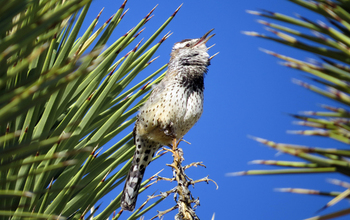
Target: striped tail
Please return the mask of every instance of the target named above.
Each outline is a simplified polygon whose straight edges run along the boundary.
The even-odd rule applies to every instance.
[[[126,210],[133,211],[135,207],[138,195],[138,191],[139,191],[144,173],[147,166],[151,161],[155,152],[159,149],[160,145],[154,142],[144,139],[137,135],[134,136],[136,148],[131,166],[129,172],[127,176],[121,198],[121,209]]]

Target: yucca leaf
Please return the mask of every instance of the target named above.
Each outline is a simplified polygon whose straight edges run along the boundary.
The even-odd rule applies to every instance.
[[[334,218],[339,217],[350,214],[350,208],[346,208],[348,209],[344,209],[340,211],[334,212],[330,214],[319,216],[314,217],[306,219],[307,220],[323,220],[330,219]]]
[[[66,218],[61,216],[44,214],[41,214],[29,212],[24,212],[16,213],[12,211],[8,211],[0,210],[0,216],[5,216],[5,218],[13,217],[16,218],[21,219],[25,218],[34,219],[39,219],[58,220],[65,220]]]
[[[87,211],[105,195],[123,182],[131,162],[121,165],[132,157],[134,146],[131,133],[127,134],[109,149],[105,149],[98,158],[96,154],[87,155],[92,146],[99,150],[116,135],[128,128],[136,120],[135,113],[148,97],[152,85],[159,82],[164,73],[151,83],[149,81],[165,69],[167,65],[161,67],[149,76],[135,83],[135,77],[153,62],[152,58],[163,41],[171,35],[167,34],[157,43],[151,45],[173,18],[178,10],[159,27],[144,44],[139,43],[133,51],[124,52],[142,32],[145,25],[154,9],[142,19],[135,27],[115,41],[102,52],[102,49],[124,16],[126,0],[113,16],[93,33],[97,23],[99,14],[89,25],[85,32],[80,35],[81,28],[91,2],[86,0],[59,1],[61,0],[23,1],[15,0],[18,4],[1,2],[0,5],[7,9],[5,13],[0,14],[0,23],[5,25],[0,27],[0,64],[3,68],[0,72],[0,121],[0,143],[2,147],[0,151],[0,186],[10,195],[0,202],[0,207],[7,207],[9,211],[4,218],[21,219],[28,212],[32,212],[34,216],[26,218],[50,218],[44,213],[52,213],[53,218],[59,215],[76,219],[86,216]],[[119,201],[118,196],[111,206],[101,212],[100,217],[107,218],[118,205]],[[26,196],[25,192],[34,192],[30,197]]]
[[[266,39],[316,55],[319,59],[307,62],[267,50],[263,51],[285,61],[282,65],[302,71],[307,74],[307,79],[321,86],[320,87],[298,80],[292,80],[297,84],[307,89],[323,96],[341,103],[346,106],[350,106],[350,69],[348,65],[350,56],[349,52],[350,44],[350,17],[348,1],[317,1],[289,0],[323,17],[326,22],[320,20],[314,21],[300,15],[295,18],[282,14],[265,10],[259,11],[248,11],[248,13],[274,20],[276,23],[259,20],[259,22],[269,28],[265,28],[275,36],[271,36],[254,32],[244,32],[245,34]],[[258,164],[297,168],[295,169],[252,170],[235,173],[230,175],[247,175],[309,173],[337,172],[349,176],[349,151],[345,149],[311,147],[277,143],[261,138],[252,138],[255,140],[279,151],[297,157],[305,162],[265,160],[255,160],[251,163]],[[330,138],[350,145],[350,125],[347,107],[334,107],[322,105],[327,111],[310,111],[302,112],[303,116],[293,114],[292,116],[300,120],[295,124],[311,127],[311,129],[293,131],[289,131],[290,134],[297,134],[309,136],[319,136],[323,138]],[[332,196],[336,197],[321,210],[335,204],[342,199],[348,197],[348,189],[341,193],[331,193],[300,189],[284,188],[279,191]],[[347,209],[327,215],[314,217],[309,219],[328,219],[350,214]],[[307,34],[305,30],[313,32],[314,36]],[[293,28],[289,27],[290,24],[295,26]]]
[[[264,170],[254,170],[244,171],[232,173],[228,173],[227,176],[234,176],[253,175],[269,175],[288,174],[303,174],[318,173],[322,173],[335,172],[338,170],[334,167],[327,167],[323,168],[309,168],[289,169],[284,169]]]

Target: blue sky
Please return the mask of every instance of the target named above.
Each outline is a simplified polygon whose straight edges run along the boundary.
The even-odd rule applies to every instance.
[[[173,44],[186,38],[198,38],[212,28],[217,35],[208,42],[217,44],[210,51],[211,55],[219,51],[221,53],[213,59],[205,80],[205,98],[204,113],[199,121],[184,138],[193,145],[181,144],[185,157],[185,164],[202,161],[208,168],[192,168],[186,171],[193,180],[208,176],[220,185],[217,191],[213,183],[199,183],[192,191],[194,197],[199,197],[201,204],[197,209],[198,216],[202,219],[210,219],[214,212],[217,219],[302,219],[314,216],[331,198],[275,192],[273,188],[289,187],[317,189],[327,191],[341,191],[345,189],[326,182],[329,177],[350,181],[344,176],[332,174],[227,177],[225,173],[254,169],[272,169],[273,167],[247,164],[254,159],[298,160],[288,155],[277,155],[275,150],[270,149],[250,139],[248,135],[256,136],[279,142],[321,147],[338,147],[346,149],[346,145],[320,137],[309,137],[287,134],[286,130],[298,130],[303,128],[291,123],[295,120],[286,114],[309,110],[321,110],[320,104],[336,105],[336,103],[312,93],[292,83],[292,78],[305,80],[304,73],[279,65],[277,58],[265,54],[257,48],[263,48],[304,60],[308,58],[317,58],[312,55],[268,41],[243,35],[240,31],[255,31],[269,34],[255,20],[259,17],[245,13],[247,9],[253,10],[266,9],[292,15],[298,13],[309,18],[316,18],[311,13],[288,1],[274,0],[261,1],[257,0],[237,1],[228,0],[218,1],[201,0],[203,1],[183,0],[162,1],[156,0],[130,0],[125,7],[130,9],[113,35],[110,43],[139,22],[155,5],[159,4],[152,19],[146,24],[146,29],[140,37],[149,37],[174,11],[181,3],[185,4],[163,33],[173,32],[156,53],[161,57],[142,73],[144,77],[156,70],[169,60],[169,55]],[[99,26],[116,12],[122,3],[122,0],[95,0],[92,4],[86,26],[92,21],[101,9],[105,7],[100,19]],[[171,177],[171,170],[164,165],[171,162],[173,157],[169,154],[150,164],[146,171],[146,176],[150,176],[165,167],[161,175]],[[174,187],[175,183],[164,182],[154,185],[138,198],[138,206],[152,193],[167,190]],[[144,216],[146,220],[157,214],[156,210],[162,211],[174,206],[174,198],[170,197]],[[344,201],[319,214],[324,214],[348,207],[348,201]],[[103,202],[103,208],[120,192],[121,187],[106,196]],[[175,211],[165,216],[165,219],[174,219]],[[126,219],[129,214],[125,212],[120,219]]]

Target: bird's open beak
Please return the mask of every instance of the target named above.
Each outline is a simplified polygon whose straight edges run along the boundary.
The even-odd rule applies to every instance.
[[[194,46],[201,44],[205,44],[208,40],[214,36],[216,34],[208,35],[215,29],[212,29],[210,30],[202,36]]]

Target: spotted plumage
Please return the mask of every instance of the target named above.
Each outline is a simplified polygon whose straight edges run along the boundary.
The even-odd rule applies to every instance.
[[[121,209],[133,211],[135,207],[139,189],[146,167],[152,159],[155,153],[161,146],[165,145],[170,146],[174,138],[180,140],[192,127],[199,119],[203,111],[203,105],[204,75],[207,71],[207,67],[210,61],[207,51],[206,43],[213,35],[208,36],[211,31],[209,31],[203,37],[195,39],[186,39],[175,44],[172,50],[167,72],[164,78],[159,84],[155,86],[149,98],[139,110],[133,133],[134,137],[134,142],[136,147],[133,160],[126,180],[121,200]]]

